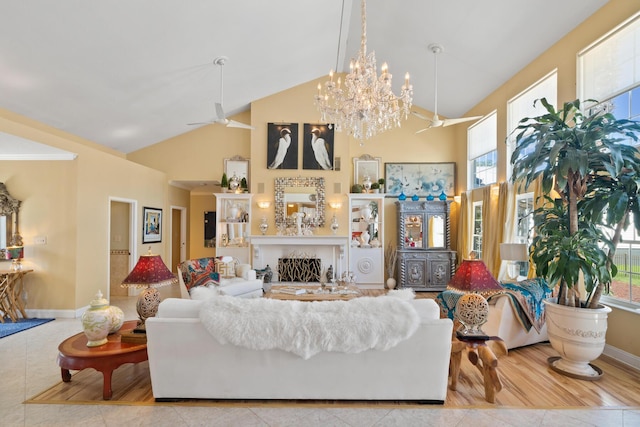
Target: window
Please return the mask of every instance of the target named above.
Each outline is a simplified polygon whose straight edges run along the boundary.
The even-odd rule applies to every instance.
[[[532,241],[531,231],[533,227],[534,194],[530,192],[531,193],[518,194],[516,197],[516,230],[514,238],[514,243],[523,243],[527,244],[527,248],[531,245]],[[529,262],[525,261],[519,261],[519,276],[528,276]]]
[[[609,289],[608,296],[627,302],[640,304],[640,237],[635,231],[634,227],[630,226],[622,235],[622,240],[618,246],[614,256],[614,263],[618,269],[618,273],[613,279]],[[630,218],[630,222],[633,223],[633,218]]]
[[[481,259],[482,255],[482,208],[483,202],[474,202],[472,206],[473,206],[473,223],[472,246],[472,251],[475,251],[476,255],[476,259]]]
[[[475,124],[469,127],[467,136],[468,142],[468,175],[469,179],[468,186],[471,189],[489,185],[497,182],[497,113],[494,111]]]
[[[627,118],[640,120],[640,12],[578,54],[578,91],[582,100],[593,99],[600,101],[602,107],[609,109],[617,119]],[[618,269],[618,274],[613,279],[607,296],[613,301],[622,302],[637,308],[640,304],[640,238],[631,225],[623,234],[614,256],[614,262]],[[633,217],[629,221],[633,225]]]
[[[526,117],[535,117],[546,113],[545,109],[540,102],[534,104],[536,99],[546,98],[549,103],[557,108],[557,69],[553,71],[507,102],[507,148],[506,163],[507,179],[511,179],[512,170],[511,157],[515,147],[515,135],[514,130],[518,127],[520,120]]]

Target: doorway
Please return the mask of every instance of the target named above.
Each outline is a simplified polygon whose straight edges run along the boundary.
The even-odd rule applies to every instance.
[[[109,207],[109,251],[108,272],[109,294],[107,298],[115,296],[130,296],[131,294],[127,288],[122,288],[121,284],[131,270],[133,269],[137,254],[135,249],[136,247],[136,211],[137,203],[135,200],[115,198],[110,198]]]
[[[171,237],[170,254],[169,258],[171,263],[170,268],[172,272],[176,273],[179,264],[187,259],[186,248],[187,222],[187,210],[185,207],[175,206],[170,206],[171,216],[171,228],[170,233]]]

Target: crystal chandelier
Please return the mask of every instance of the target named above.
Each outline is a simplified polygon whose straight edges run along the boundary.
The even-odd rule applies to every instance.
[[[367,55],[366,40],[366,0],[361,0],[361,9],[362,31],[360,50],[357,59],[350,62],[350,70],[342,86],[341,77],[334,83],[334,71],[331,70],[323,91],[322,85],[318,83],[318,93],[315,97],[315,103],[321,113],[321,121],[335,124],[336,131],[343,131],[361,141],[368,139],[380,133],[401,125],[400,120],[408,117],[412,103],[413,89],[409,81],[409,74],[405,74],[405,82],[401,89],[401,96],[396,96],[392,90],[392,76],[388,71],[388,67],[385,62],[381,68],[381,76],[377,76],[375,51]]]

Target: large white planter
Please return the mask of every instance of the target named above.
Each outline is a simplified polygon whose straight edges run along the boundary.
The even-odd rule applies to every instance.
[[[549,339],[553,348],[561,354],[560,358],[555,357],[549,358],[549,365],[556,371],[575,378],[590,380],[595,380],[601,377],[603,371],[589,363],[601,355],[604,349],[608,314],[612,310],[608,307],[603,305],[596,309],[569,307],[557,304],[555,298],[545,300],[545,314]]]

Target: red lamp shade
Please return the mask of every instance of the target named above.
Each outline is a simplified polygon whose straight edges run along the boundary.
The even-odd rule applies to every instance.
[[[177,281],[176,277],[166,266],[159,255],[141,255],[135,267],[122,283],[122,287],[159,287],[173,284]]]
[[[447,286],[448,289],[466,293],[476,293],[486,297],[503,291],[503,287],[500,284],[491,274],[482,260],[476,259],[464,260]]]

